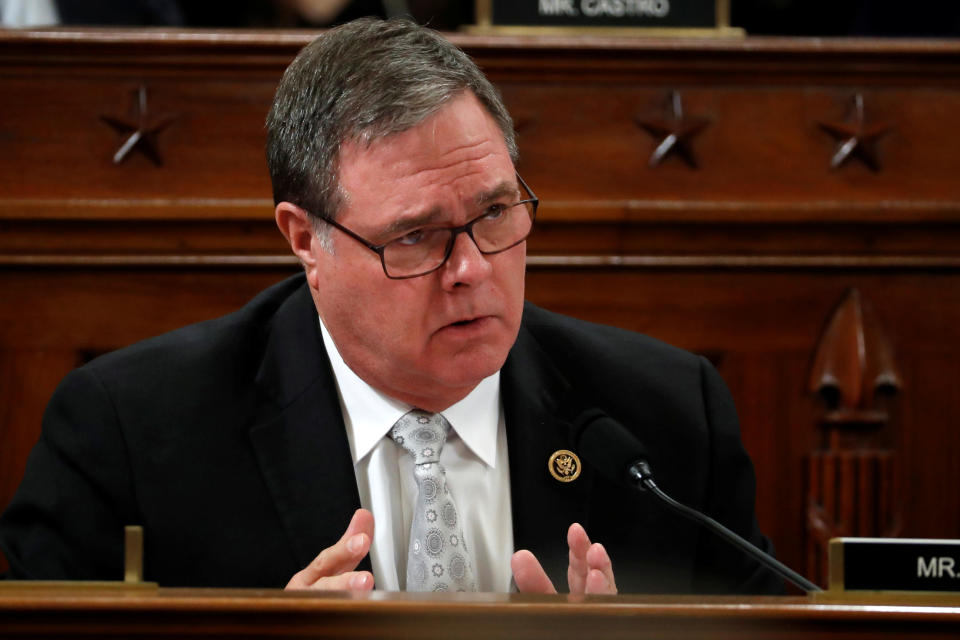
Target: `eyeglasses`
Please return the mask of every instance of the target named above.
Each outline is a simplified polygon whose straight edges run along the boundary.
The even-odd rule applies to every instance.
[[[531,232],[539,201],[518,173],[516,179],[530,197],[509,205],[497,204],[489,205],[483,213],[465,224],[457,227],[419,228],[383,244],[374,244],[330,218],[321,215],[322,219],[379,255],[385,275],[392,279],[407,279],[425,275],[441,268],[450,257],[457,237],[461,233],[466,233],[484,256],[505,251],[523,242]]]

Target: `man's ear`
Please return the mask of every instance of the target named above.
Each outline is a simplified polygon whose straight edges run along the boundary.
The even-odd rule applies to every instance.
[[[305,210],[289,202],[280,202],[275,209],[275,218],[277,226],[290,245],[292,251],[307,270],[315,266],[316,260],[314,253],[314,243],[316,239],[315,229],[312,221]]]

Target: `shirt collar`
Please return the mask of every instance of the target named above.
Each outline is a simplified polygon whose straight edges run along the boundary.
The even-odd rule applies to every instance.
[[[377,390],[363,380],[345,363],[321,318],[319,321],[324,345],[331,363],[344,411],[344,420],[355,464],[369,454],[399,418],[413,408],[411,405],[398,401]],[[456,433],[476,456],[491,468],[496,468],[497,432],[500,419],[500,372],[498,371],[483,380],[464,398],[441,412]]]

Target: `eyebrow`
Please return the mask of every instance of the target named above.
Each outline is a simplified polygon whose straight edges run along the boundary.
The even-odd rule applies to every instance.
[[[443,210],[439,207],[434,207],[426,211],[398,217],[381,232],[380,236],[389,236],[432,223],[443,216]],[[474,198],[474,203],[479,206],[509,196],[517,197],[519,193],[518,184],[504,181],[489,190],[481,192]]]
[[[514,182],[503,181],[492,189],[478,194],[475,199],[475,204],[482,205],[507,196],[519,197],[519,185]]]
[[[440,207],[434,207],[424,212],[407,215],[402,215],[389,224],[380,235],[385,236],[389,236],[425,225],[433,222],[442,216],[443,212]]]

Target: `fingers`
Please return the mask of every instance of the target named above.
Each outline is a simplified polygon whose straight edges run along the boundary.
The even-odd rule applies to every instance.
[[[617,590],[611,560],[604,546],[599,543],[593,543],[587,553],[587,564],[589,568],[586,580],[585,593],[592,594],[617,594]]]
[[[363,590],[370,590],[373,586],[373,575],[365,571],[357,572],[353,570],[369,551],[372,540],[374,528],[373,515],[366,509],[357,509],[343,536],[333,545],[325,549],[305,568],[293,576],[287,585],[287,589]]]
[[[521,550],[514,553],[511,559],[511,567],[515,583],[519,592],[524,593],[537,593],[554,594],[556,590],[537,559],[530,551]]]
[[[569,529],[567,539],[569,550],[568,585],[571,594],[616,594],[617,590],[613,574],[612,563],[603,545],[598,543],[591,543],[589,538],[582,526],[575,522]]]
[[[567,539],[569,550],[569,559],[567,579],[570,593],[575,594],[581,594],[585,592],[587,576],[589,571],[587,560],[587,554],[591,544],[589,538],[580,523],[573,523],[568,530]]]
[[[322,577],[311,583],[307,582],[302,576],[303,571],[294,575],[286,586],[285,590],[314,590],[337,591],[367,591],[372,590],[374,582],[372,574],[366,571],[356,572],[352,571],[332,576]]]

